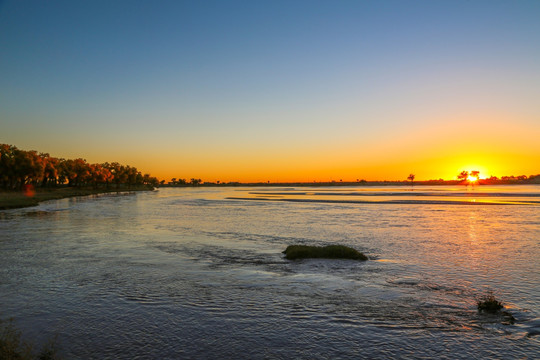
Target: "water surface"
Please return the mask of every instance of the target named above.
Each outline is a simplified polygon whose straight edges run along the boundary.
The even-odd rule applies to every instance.
[[[119,195],[108,195],[51,201],[29,209],[0,211],[0,317],[13,316],[17,325],[24,333],[40,342],[57,335],[65,358],[103,359],[188,358],[274,359],[361,358],[536,358],[540,357],[540,215],[538,186],[460,187],[416,187],[407,187],[292,188],[168,188],[153,192]],[[326,245],[337,243],[352,246],[371,257],[367,262],[328,260],[286,261],[281,253],[288,244]],[[517,320],[511,325],[506,317],[477,314],[475,300],[491,288]]]

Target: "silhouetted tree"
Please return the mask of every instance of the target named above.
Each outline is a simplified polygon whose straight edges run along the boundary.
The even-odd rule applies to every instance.
[[[469,172],[467,171],[463,171],[457,176],[458,180],[465,181],[466,181],[469,175]]]

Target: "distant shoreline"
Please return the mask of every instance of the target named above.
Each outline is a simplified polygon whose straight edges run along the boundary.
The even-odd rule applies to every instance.
[[[347,182],[343,181],[315,182],[229,182],[225,183],[211,182],[205,182],[197,185],[187,184],[162,184],[159,187],[222,187],[239,187],[243,186],[264,187],[281,187],[285,186],[308,187],[316,187],[327,186],[331,187],[348,186],[402,186],[406,187],[425,186],[446,186],[450,185],[465,186],[470,184],[459,180],[439,180],[417,181],[412,182],[408,181],[362,181]],[[493,185],[536,185],[540,184],[540,176],[532,180],[494,180],[482,179],[472,185],[474,186]]]

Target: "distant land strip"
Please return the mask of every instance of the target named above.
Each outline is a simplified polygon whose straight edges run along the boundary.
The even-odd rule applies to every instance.
[[[231,200],[265,201],[280,202],[318,203],[352,204],[415,204],[451,205],[538,205],[540,202],[531,201],[523,202],[514,202],[506,201],[508,202],[488,201],[468,201],[436,200],[386,200],[378,201],[356,200],[342,200],[320,199],[302,199],[268,198],[230,197],[225,198]]]

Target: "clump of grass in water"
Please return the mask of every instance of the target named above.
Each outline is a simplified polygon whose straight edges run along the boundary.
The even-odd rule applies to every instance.
[[[487,294],[484,295],[477,300],[477,307],[479,312],[485,312],[489,313],[494,314],[498,313],[504,307],[502,303],[496,299],[492,291],[488,291]]]
[[[293,260],[297,259],[312,258],[344,259],[362,260],[363,261],[368,260],[368,257],[353,248],[341,245],[332,245],[321,247],[317,246],[295,245],[289,245],[284,252],[286,259]]]
[[[57,352],[57,347],[55,341],[51,341],[44,346],[39,353],[35,354],[33,350],[33,345],[22,340],[20,331],[14,326],[12,318],[7,321],[8,322],[0,320],[0,359],[27,360],[31,360],[35,359],[40,360],[54,360],[59,359]]]

